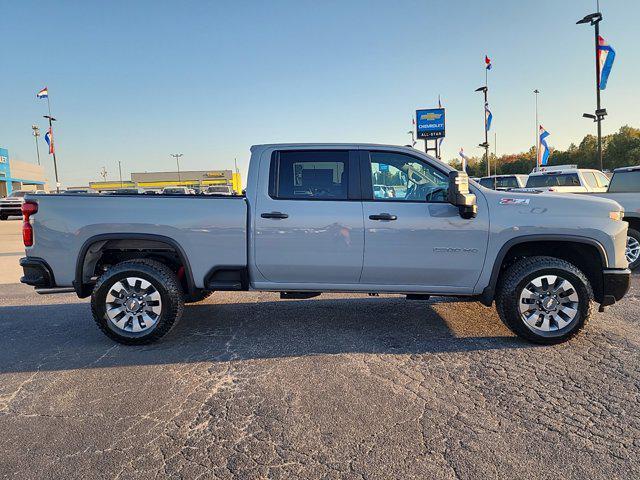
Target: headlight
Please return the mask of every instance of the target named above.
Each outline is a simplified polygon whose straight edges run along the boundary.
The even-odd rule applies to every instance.
[[[622,221],[624,217],[624,212],[622,211],[611,211],[609,214],[610,219],[614,220],[615,221]]]

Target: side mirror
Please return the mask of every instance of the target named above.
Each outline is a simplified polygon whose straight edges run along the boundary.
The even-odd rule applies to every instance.
[[[448,202],[459,208],[460,216],[465,219],[475,218],[477,214],[477,209],[476,196],[469,192],[469,178],[467,173],[459,171],[451,171],[449,175]]]

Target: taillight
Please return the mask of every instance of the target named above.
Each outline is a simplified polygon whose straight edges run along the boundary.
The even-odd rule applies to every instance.
[[[22,226],[23,242],[26,247],[33,246],[33,228],[30,222],[30,216],[35,214],[38,210],[38,203],[31,201],[27,201],[22,204],[21,210],[23,215],[23,228]]]

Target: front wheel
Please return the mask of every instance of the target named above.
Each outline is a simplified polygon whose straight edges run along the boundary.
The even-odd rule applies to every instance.
[[[626,251],[626,257],[629,264],[629,268],[633,270],[637,269],[640,265],[640,232],[632,228],[628,228],[628,233]]]
[[[583,273],[571,263],[557,258],[540,256],[521,259],[510,266],[501,278],[496,297],[496,307],[503,322],[516,334],[522,338],[539,344],[555,344],[565,342],[577,334],[584,326],[591,314],[591,303],[593,296],[591,285]]]
[[[156,341],[168,333],[179,320],[182,314],[184,303],[183,294],[178,280],[174,272],[164,264],[153,260],[142,259],[122,262],[112,267],[101,276],[94,289],[91,298],[92,313],[97,326],[110,338],[120,343],[134,345],[146,344]]]

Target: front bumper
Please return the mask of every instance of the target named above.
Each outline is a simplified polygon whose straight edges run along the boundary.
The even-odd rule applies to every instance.
[[[45,260],[35,257],[22,257],[19,262],[25,275],[21,277],[20,282],[34,287],[38,289],[47,288],[53,288],[56,286],[53,274],[50,267]]]
[[[19,204],[17,205],[4,205],[0,206],[0,215],[15,216],[22,216],[21,205]]]
[[[626,295],[630,288],[631,272],[629,269],[608,269],[603,271],[603,296],[601,306],[606,306],[611,305],[620,300]]]

